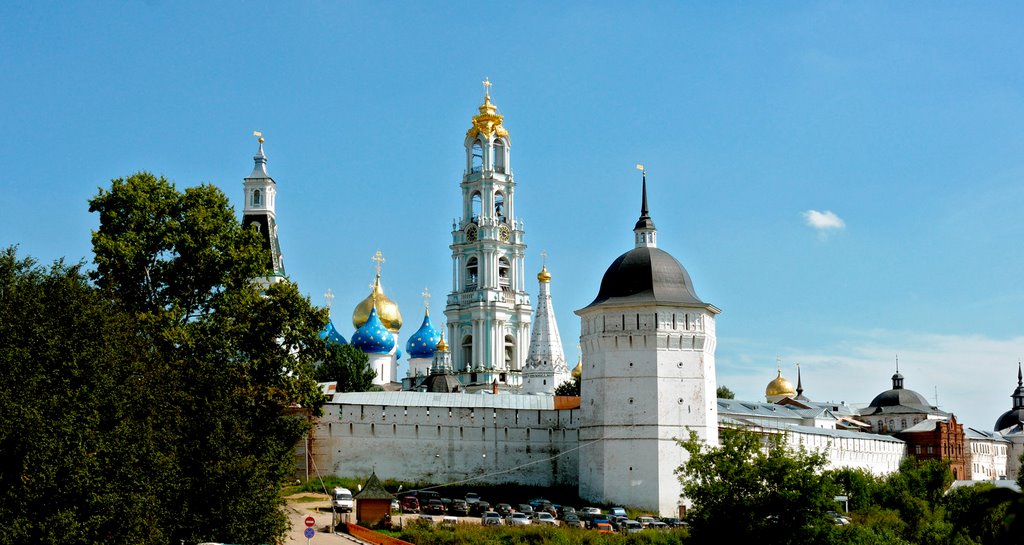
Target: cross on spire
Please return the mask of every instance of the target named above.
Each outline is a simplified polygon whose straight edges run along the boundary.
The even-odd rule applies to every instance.
[[[489,89],[493,84],[490,82],[488,77],[484,77],[486,78],[482,81],[482,83],[485,88],[485,98],[489,98]]]
[[[370,259],[376,263],[375,268],[377,276],[380,276],[381,272],[381,265],[385,260],[380,250],[377,250],[373,257]]]
[[[429,290],[426,286],[421,294],[424,300],[425,312],[429,314],[429,301],[431,296]]]
[[[329,287],[323,296],[327,303],[327,308],[330,317],[330,313],[333,300],[335,296]]]
[[[543,261],[542,265],[546,268],[546,259],[548,255],[548,254],[545,249],[540,252]]]

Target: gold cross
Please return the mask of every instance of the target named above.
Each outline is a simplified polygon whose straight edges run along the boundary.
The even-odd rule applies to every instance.
[[[486,76],[482,83],[484,85],[485,89],[485,97],[489,97],[489,89],[492,85],[491,81],[490,83],[488,76],[487,78]]]
[[[542,266],[546,267],[546,258],[548,255],[548,254],[545,249],[540,252],[543,262]]]
[[[429,311],[429,302],[430,296],[429,289],[424,287],[424,291],[421,293],[421,297],[422,295],[424,299],[424,304],[427,311]]]
[[[381,264],[385,261],[380,250],[377,250],[371,260],[377,262],[375,267],[377,275],[379,276],[381,272]]]
[[[332,302],[335,296],[330,288],[328,288],[324,295],[324,297],[327,302],[327,307],[330,316],[330,313]]]

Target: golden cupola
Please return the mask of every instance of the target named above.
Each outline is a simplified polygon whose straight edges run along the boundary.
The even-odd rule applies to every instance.
[[[546,265],[542,266],[542,270],[538,273],[537,277],[539,282],[549,283],[552,277],[546,268]]]
[[[378,317],[387,329],[392,332],[397,332],[401,327],[403,322],[398,305],[384,294],[380,280],[380,274],[378,271],[371,293],[355,307],[352,317],[353,326],[357,329],[368,321],[371,309],[376,308]]]
[[[769,382],[765,390],[765,395],[769,402],[775,402],[786,397],[795,397],[797,393],[792,383],[781,375],[781,369],[778,369],[776,378]]]
[[[485,79],[484,84],[486,89],[484,102],[479,108],[480,113],[472,118],[472,126],[467,132],[467,136],[472,138],[481,133],[489,138],[493,134],[499,137],[508,137],[508,131],[502,126],[503,116],[497,113],[497,108],[491,101],[489,95],[490,82]]]

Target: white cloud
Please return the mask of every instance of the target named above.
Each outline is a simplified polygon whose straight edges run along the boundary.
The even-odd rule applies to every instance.
[[[826,232],[830,230],[839,230],[845,228],[845,223],[841,218],[831,211],[827,210],[823,212],[815,210],[808,210],[803,213],[807,225],[821,232]]]

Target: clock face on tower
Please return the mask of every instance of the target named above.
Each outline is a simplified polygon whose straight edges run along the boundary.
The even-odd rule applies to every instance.
[[[506,225],[502,225],[499,227],[498,236],[500,241],[504,242],[508,242],[510,239],[510,229]]]
[[[471,224],[466,230],[465,235],[467,242],[474,242],[478,239],[478,234],[476,225]]]

